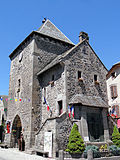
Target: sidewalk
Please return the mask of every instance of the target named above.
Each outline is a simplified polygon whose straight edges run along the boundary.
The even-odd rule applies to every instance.
[[[36,155],[31,155],[27,154],[24,152],[17,151],[19,150],[17,149],[8,148],[10,149],[4,149],[0,148],[0,160],[56,160],[51,158],[46,158]]]

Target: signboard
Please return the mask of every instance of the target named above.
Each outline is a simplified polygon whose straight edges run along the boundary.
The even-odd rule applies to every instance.
[[[44,135],[44,150],[45,152],[49,152],[49,155],[47,156],[52,157],[52,132],[45,132]]]
[[[89,141],[89,137],[84,137],[84,141],[86,142]]]

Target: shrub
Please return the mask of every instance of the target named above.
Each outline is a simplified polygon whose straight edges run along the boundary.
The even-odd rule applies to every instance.
[[[87,158],[87,154],[88,150],[92,150],[93,152],[93,156],[94,158],[98,158],[101,157],[99,150],[99,148],[97,146],[93,145],[90,146],[90,145],[86,147],[84,153],[84,157]]]
[[[85,149],[85,145],[83,140],[82,137],[81,138],[79,131],[78,133],[78,128],[77,124],[74,124],[71,131],[69,138],[69,143],[68,143],[66,151],[70,153],[78,153],[82,154]]]
[[[107,144],[105,144],[104,148],[106,151],[108,147]]]
[[[112,146],[109,146],[109,151],[110,151],[112,156],[119,156],[120,154],[120,148],[114,145],[110,145]]]
[[[116,126],[114,126],[112,137],[113,144],[119,147],[120,147],[120,134]]]

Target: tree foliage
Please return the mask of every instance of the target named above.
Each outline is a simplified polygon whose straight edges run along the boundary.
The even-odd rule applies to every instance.
[[[116,126],[114,126],[112,137],[113,144],[117,146],[118,147],[120,147],[120,134]]]
[[[85,145],[83,140],[79,132],[78,133],[78,128],[77,124],[74,124],[71,131],[69,138],[69,143],[68,143],[66,151],[70,153],[78,153],[82,154],[85,149]]]

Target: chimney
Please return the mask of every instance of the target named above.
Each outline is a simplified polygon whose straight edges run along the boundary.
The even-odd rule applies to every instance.
[[[81,42],[86,39],[89,43],[89,38],[87,33],[82,31],[81,31],[79,35],[79,41]]]

